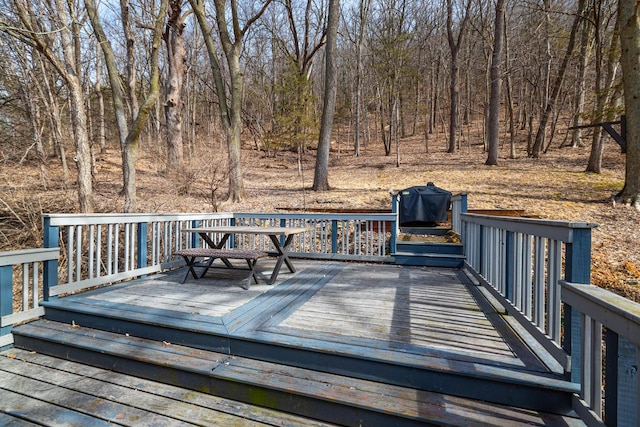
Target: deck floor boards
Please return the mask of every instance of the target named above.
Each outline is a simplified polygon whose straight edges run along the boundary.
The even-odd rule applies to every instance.
[[[443,372],[470,372],[481,377],[517,378],[533,383],[539,381],[555,388],[561,381],[520,338],[471,281],[458,269],[294,260],[299,272],[292,274],[284,271],[273,286],[261,282],[245,291],[246,271],[212,269],[202,280],[189,277],[183,285],[184,269],[56,299],[53,304],[117,319],[143,322],[159,327],[160,334],[167,329],[167,339],[159,338],[155,346],[143,343],[135,355],[141,361],[157,359],[167,364],[180,364],[198,372],[235,377],[240,381],[249,381],[257,376],[272,375],[273,382],[285,389],[294,387],[291,378],[297,367],[290,366],[278,373],[273,359],[249,360],[253,355],[234,353],[234,345],[242,349],[250,342],[325,354],[405,366],[411,369],[434,369]],[[94,389],[109,410],[107,414],[96,415],[87,410],[76,416],[88,415],[111,421],[125,407],[157,414],[158,419],[171,425],[168,417],[185,423],[191,412],[204,420],[220,409],[213,404],[190,408],[194,402],[174,395],[188,392],[172,386],[158,387],[159,396],[138,395],[133,391],[150,392],[157,384],[117,374],[107,381],[110,371],[88,371],[82,381],[68,381],[80,384],[68,392],[81,403],[85,389]],[[409,407],[393,409],[418,417],[439,405],[449,405],[457,411],[469,404],[469,414],[462,412],[461,416],[503,411],[504,418],[539,420],[539,414],[524,410],[518,414],[506,407],[499,409],[451,396],[447,397],[424,390],[409,390],[385,384],[384,393],[414,393]],[[230,340],[226,351],[212,346],[214,352],[195,349],[187,355],[172,352],[171,338],[181,329],[208,337],[218,334]],[[334,383],[336,376],[324,370],[313,381],[327,384],[328,392],[341,394],[349,401],[350,386]],[[121,335],[102,346],[114,353],[136,346],[136,337]],[[22,354],[27,363],[66,371],[61,377],[73,374],[73,363],[60,369],[38,355]],[[0,358],[0,380],[11,375],[22,375],[37,392],[39,379],[3,368],[9,358]],[[157,410],[166,404],[167,399],[176,399],[186,406],[173,414]],[[250,420],[270,426],[282,414],[275,413]],[[51,321],[51,334],[65,340],[65,331]],[[371,381],[369,393],[373,401],[383,392]],[[67,387],[49,380],[40,387]],[[51,396],[43,399],[57,407],[61,404]],[[140,389],[127,381],[148,385],[149,389]],[[240,406],[241,410],[256,413],[250,406]],[[260,268],[268,270],[271,260],[267,260]],[[85,339],[69,335],[68,341]],[[145,401],[149,403],[139,408],[134,404]],[[27,333],[29,324],[20,327]]]
[[[110,371],[20,350],[13,349],[0,353],[0,388],[2,395],[0,402],[1,421],[9,416],[16,418],[16,426],[29,425],[60,426],[95,426],[106,425],[147,426],[186,426],[190,425],[211,426],[328,426],[328,424],[284,413],[152,381],[120,374]]]
[[[484,299],[471,282],[463,278],[458,269],[417,267],[295,260],[299,272],[282,274],[275,285],[257,284],[246,290],[241,288],[247,274],[226,269],[215,269],[199,280],[189,279],[182,285],[183,270],[154,276],[123,286],[109,287],[63,298],[63,302],[80,307],[89,307],[123,318],[127,316],[160,325],[179,325],[185,328],[207,332],[225,332],[245,338],[262,338],[283,343],[324,342],[327,348],[341,344],[353,349],[379,348],[421,355],[442,355],[455,360],[474,361],[482,364],[506,366],[538,372],[547,370]],[[268,270],[271,259],[261,265]]]

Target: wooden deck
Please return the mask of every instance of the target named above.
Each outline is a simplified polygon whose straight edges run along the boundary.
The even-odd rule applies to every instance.
[[[215,268],[203,279],[182,283],[183,270],[57,299],[46,303],[46,319],[15,328],[16,346],[121,372],[104,371],[69,363],[80,373],[57,367],[56,376],[78,375],[96,380],[112,374],[116,379],[107,387],[129,387],[124,395],[137,395],[138,383],[153,389],[146,381],[158,379],[171,384],[157,387],[172,396],[192,389],[275,409],[258,420],[248,416],[238,425],[270,425],[268,419],[282,415],[282,424],[303,425],[312,417],[343,425],[523,425],[582,425],[571,411],[571,394],[576,388],[562,378],[556,366],[527,340],[510,321],[460,269],[414,267],[296,260],[297,274],[281,272],[276,285],[255,284],[248,290],[241,289],[247,273]],[[25,376],[25,372],[50,371],[45,356],[22,352],[16,357],[25,361],[21,372],[10,372],[7,357],[0,359],[2,384],[16,376],[39,391],[38,378]],[[186,378],[155,378],[169,375],[148,367],[153,362],[174,369]],[[191,399],[176,398],[179,407],[205,417],[205,409],[190,409]],[[236,415],[263,413],[254,407],[238,403]],[[31,397],[50,405],[60,405],[45,395]],[[156,415],[180,419],[179,410]],[[285,411],[305,417],[289,422]],[[138,400],[165,399],[154,394]],[[122,374],[142,376],[148,380],[132,379]],[[206,411],[217,411],[213,404],[205,404]],[[5,403],[0,413],[10,414]],[[269,261],[258,268],[269,270]],[[223,400],[221,405],[237,405]],[[366,410],[378,415],[363,415]]]

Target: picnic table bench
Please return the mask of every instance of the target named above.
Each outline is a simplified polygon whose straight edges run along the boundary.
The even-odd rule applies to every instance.
[[[231,259],[243,259],[247,262],[250,272],[244,289],[249,289],[253,279],[257,283],[255,268],[258,259],[269,256],[269,253],[256,250],[225,249],[221,248],[188,248],[174,251],[174,254],[183,257],[188,269],[182,281],[184,284],[190,272],[195,279],[201,278],[205,275],[216,259],[220,258],[228,268],[236,268],[228,261]],[[196,262],[198,258],[209,258],[204,264]],[[197,267],[204,267],[199,277],[194,268]]]
[[[264,254],[276,258],[276,263],[268,281],[269,284],[275,284],[280,270],[283,264],[287,266],[288,271],[295,274],[296,270],[289,256],[289,248],[293,242],[294,236],[304,233],[308,231],[308,227],[255,226],[234,225],[230,226],[222,226],[187,228],[182,231],[186,233],[197,233],[205,244],[212,250],[217,250],[234,251],[232,252],[225,252],[219,257],[228,268],[234,268],[227,259],[240,258],[247,259],[249,263],[257,254]],[[271,244],[272,250],[265,252],[254,250],[245,251],[237,249],[225,249],[225,246],[229,240],[234,235],[264,236],[268,237]],[[244,253],[254,256],[246,258],[240,256]],[[226,256],[226,254],[235,255],[236,256]],[[284,241],[280,241],[282,237]]]

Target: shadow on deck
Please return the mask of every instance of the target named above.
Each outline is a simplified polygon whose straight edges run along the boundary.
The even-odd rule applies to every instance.
[[[575,388],[540,350],[533,351],[526,336],[518,336],[509,320],[460,269],[414,267],[298,260],[298,273],[281,274],[276,285],[257,284],[246,290],[240,288],[247,275],[231,270],[213,270],[203,279],[180,283],[185,271],[181,270],[45,302],[46,318],[14,329],[16,347],[214,395],[342,425],[524,425],[582,425],[570,408]]]

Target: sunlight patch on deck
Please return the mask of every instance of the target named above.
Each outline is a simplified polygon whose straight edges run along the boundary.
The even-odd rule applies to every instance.
[[[396,267],[371,265],[364,276],[360,267],[346,267],[295,312],[279,325],[309,331],[379,340],[454,351],[488,357],[515,357],[512,351],[480,308],[471,293],[458,279],[455,270],[412,267]]]
[[[95,294],[88,298],[114,303],[177,311],[191,314],[209,316],[223,316],[249,302],[258,296],[273,288],[262,280],[252,284],[249,290],[242,289],[249,273],[245,270],[213,269],[204,278],[196,280],[190,277],[184,283],[180,283],[184,275],[184,271],[175,273],[153,275],[151,279],[107,292]]]

